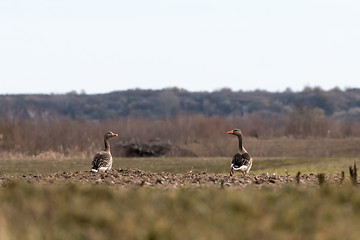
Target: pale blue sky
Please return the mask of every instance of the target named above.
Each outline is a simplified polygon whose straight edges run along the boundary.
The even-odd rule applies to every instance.
[[[128,1],[56,0],[0,0],[0,94],[9,93],[61,93],[85,90],[86,93],[101,93],[132,88],[157,89],[174,86],[193,91],[205,90],[210,91],[226,87],[236,90],[246,90],[263,89],[273,91],[282,91],[288,87],[294,90],[301,90],[306,86],[319,86],[325,89],[355,87],[360,87],[360,1],[340,0],[304,0],[300,1],[278,0],[219,1],[203,0],[134,0]]]

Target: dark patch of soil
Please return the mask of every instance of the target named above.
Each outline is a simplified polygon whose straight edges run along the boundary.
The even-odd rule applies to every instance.
[[[162,141],[158,139],[142,142],[137,141],[127,142],[120,142],[116,144],[115,143],[114,152],[117,156],[128,157],[158,157],[162,156],[169,157],[197,157],[196,154],[188,150],[182,148],[171,143]]]
[[[289,184],[297,184],[300,186],[318,186],[320,182],[324,183],[341,184],[344,180],[340,174],[324,174],[320,177],[315,174],[305,174],[298,177],[270,175],[266,174],[258,175],[251,174],[244,176],[240,174],[231,177],[231,176],[221,174],[195,173],[190,172],[186,173],[174,174],[165,172],[159,173],[155,173],[143,171],[136,169],[117,169],[102,173],[94,173],[90,171],[68,172],[49,174],[41,174],[37,175],[31,174],[18,177],[10,177],[4,176],[0,177],[1,184],[9,180],[22,180],[32,184],[55,184],[70,183],[93,184],[102,184],[117,187],[160,187],[167,188],[188,187],[192,188],[216,186],[221,188],[254,186],[259,187],[280,187]]]

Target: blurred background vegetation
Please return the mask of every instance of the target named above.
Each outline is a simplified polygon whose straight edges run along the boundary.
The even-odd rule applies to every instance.
[[[115,156],[125,156],[130,144],[135,144],[138,148],[153,147],[157,144],[162,148],[177,147],[185,151],[172,151],[170,156],[226,156],[236,151],[236,140],[225,133],[232,128],[241,128],[245,135],[245,146],[254,156],[312,156],[316,157],[359,156],[360,128],[360,89],[351,89],[341,90],[337,88],[327,91],[317,88],[306,88],[300,92],[294,92],[289,89],[283,92],[250,91],[246,92],[227,89],[211,92],[191,92],[176,88],[159,90],[128,90],[95,95],[80,94],[73,92],[66,94],[38,95],[0,95],[0,156],[7,157],[17,155],[38,156],[42,154],[57,154],[62,157],[71,156],[75,154],[79,157],[89,157],[102,146],[102,138],[105,131],[110,130],[119,133],[120,137],[112,140],[112,150]]]

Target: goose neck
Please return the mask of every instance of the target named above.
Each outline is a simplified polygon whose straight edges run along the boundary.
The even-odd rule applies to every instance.
[[[238,135],[239,147],[239,151],[242,152],[243,150],[243,140],[242,135]]]
[[[105,147],[104,151],[110,152],[110,144],[108,139],[104,138],[104,143]]]

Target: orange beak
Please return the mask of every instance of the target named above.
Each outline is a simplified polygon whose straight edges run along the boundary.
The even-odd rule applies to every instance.
[[[230,134],[233,134],[233,130],[229,131],[226,133]]]
[[[118,134],[112,134],[113,137],[118,136]]]

